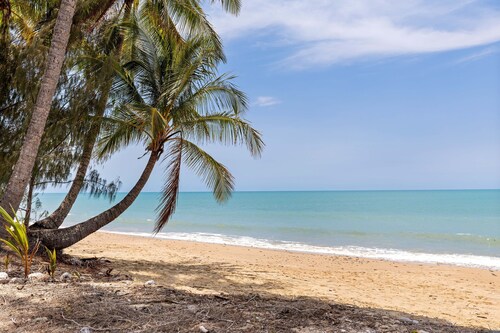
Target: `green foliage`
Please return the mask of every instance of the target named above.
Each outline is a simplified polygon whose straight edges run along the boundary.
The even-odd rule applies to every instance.
[[[23,197],[23,199],[21,203],[20,210],[22,213],[22,220],[27,227],[31,221],[36,221],[45,218],[49,212],[43,208],[42,202],[39,197],[38,193],[34,193],[30,199],[27,191]],[[31,199],[31,205],[27,202]]]
[[[0,207],[0,214],[6,223],[5,228],[11,239],[0,239],[0,241],[4,243],[9,248],[20,258],[24,267],[24,274],[26,279],[30,272],[32,262],[34,257],[41,243],[37,241],[33,247],[31,247],[25,225],[19,221],[17,217],[11,217],[9,213],[4,208]]]
[[[48,272],[52,279],[54,278],[54,276],[57,266],[57,257],[56,250],[54,249],[51,251],[49,248],[45,247],[45,249],[49,259]]]
[[[1,48],[0,75],[0,195],[4,189],[2,185],[9,179],[12,168],[17,159],[36,98],[53,27],[54,21],[60,1],[19,1],[12,2],[12,13],[8,31],[8,47]],[[71,173],[80,159],[82,146],[98,101],[99,91],[101,85],[100,76],[80,71],[78,64],[85,49],[81,43],[85,38],[74,34],[66,58],[40,147],[33,173],[34,183],[36,190],[42,190],[49,185],[65,185],[70,183]],[[83,7],[100,1],[88,0]],[[79,8],[79,12],[84,15],[84,8]],[[97,34],[91,37],[97,39]]]
[[[122,183],[119,178],[117,178],[111,182],[109,182],[105,179],[102,178],[97,170],[92,169],[88,174],[84,180],[84,183],[81,189],[82,192],[87,192],[90,196],[98,198],[102,196],[109,199],[110,202],[114,200]]]
[[[243,117],[247,104],[246,95],[235,86],[231,75],[219,75],[217,68],[225,59],[221,41],[207,18],[202,0],[112,1],[85,0],[78,2],[69,44],[59,82],[40,147],[31,181],[34,192],[45,189],[49,185],[63,185],[72,183],[72,172],[81,160],[83,147],[90,135],[92,125],[99,124],[100,130],[95,160],[102,161],[132,143],[142,144],[147,152],[160,156],[164,151],[165,177],[164,193],[158,209],[157,232],[165,225],[174,211],[178,192],[181,162],[194,170],[212,190],[217,201],[222,202],[228,199],[234,187],[234,180],[228,169],[198,146],[209,143],[246,145],[252,155],[258,156],[263,148],[261,136]],[[32,112],[47,53],[59,1],[19,1],[12,2],[12,14],[6,30],[5,47],[0,47],[0,195],[17,159]],[[103,179],[93,169],[88,171],[82,190],[93,196],[115,197],[120,185],[119,179],[109,182]],[[242,0],[208,0],[222,6],[228,13],[239,14]],[[32,220],[41,217],[36,214],[39,205],[35,195],[26,206],[28,211],[33,210]]]
[[[63,185],[71,183],[71,172],[79,161],[82,147],[92,121],[103,121],[94,117],[100,107],[99,98],[103,93],[113,69],[111,65],[131,57],[126,51],[120,60],[116,51],[122,41],[124,50],[131,50],[135,36],[130,35],[123,41],[122,32],[128,25],[126,4],[130,5],[129,10],[152,29],[166,31],[176,36],[178,41],[198,35],[203,36],[218,48],[219,57],[223,59],[222,47],[218,36],[214,31],[203,10],[202,1],[166,0],[155,1],[115,0],[108,1],[86,0],[78,3],[69,45],[59,83],[45,130],[34,170],[34,182],[36,191],[42,190],[49,185]],[[3,9],[0,22],[5,28],[0,49],[0,196],[17,159],[36,98],[36,94],[50,43],[50,38],[60,1],[53,0],[43,1],[20,0],[7,2],[10,6]],[[86,188],[91,195],[104,195],[112,200],[120,184],[116,181],[108,182],[102,179],[96,184],[94,173],[88,173]],[[238,14],[241,5],[239,0],[211,0],[233,14]],[[111,108],[114,101],[110,100],[103,108]]]
[[[223,59],[219,48],[214,45],[213,39],[202,35],[179,41],[176,34],[155,28],[160,18],[154,24],[142,17],[133,17],[125,32],[126,39],[132,41],[128,57],[130,61],[115,65],[116,77],[113,87],[113,94],[116,105],[105,119],[103,130],[98,146],[98,156],[104,159],[127,146],[134,143],[142,144],[147,152],[160,155],[165,151],[165,180],[155,228],[156,233],[165,226],[175,209],[178,193],[181,164],[184,163],[198,174],[212,191],[216,200],[221,203],[228,199],[234,187],[234,179],[227,168],[201,148],[198,144],[215,143],[230,145],[245,144],[253,156],[259,156],[263,148],[262,136],[243,117],[247,104],[246,96],[232,82],[234,76],[218,73],[218,65]]]

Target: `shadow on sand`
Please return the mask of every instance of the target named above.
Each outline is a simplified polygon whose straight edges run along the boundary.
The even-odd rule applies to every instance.
[[[357,307],[305,297],[292,298],[280,296],[265,290],[279,290],[281,286],[271,283],[251,283],[251,275],[246,283],[237,283],[229,277],[236,268],[226,264],[219,265],[152,263],[146,274],[142,269],[150,263],[116,260],[112,263],[93,268],[77,268],[88,281],[76,280],[69,283],[28,283],[24,285],[6,284],[0,286],[0,331],[20,332],[205,332],[283,332],[317,333],[322,332],[361,332],[365,333],[386,332],[492,332],[486,330],[454,326],[444,321],[387,310]],[[128,267],[132,270],[136,266],[134,277],[151,278],[169,273],[160,284],[149,287],[129,281],[125,272],[106,275],[102,273],[112,267]],[[189,286],[206,294],[201,294],[173,288],[167,284],[175,285],[180,277],[189,276]],[[211,280],[210,289],[205,289],[207,278]],[[73,267],[61,267],[68,270]]]

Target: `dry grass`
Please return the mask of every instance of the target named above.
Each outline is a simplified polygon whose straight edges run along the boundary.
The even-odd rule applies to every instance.
[[[79,332],[86,327],[95,332],[201,332],[200,325],[212,332],[300,332],[304,333],[329,332],[415,332],[422,330],[429,332],[487,332],[480,329],[457,327],[443,321],[383,310],[354,307],[305,297],[297,298],[281,297],[258,294],[222,294],[202,295],[160,286],[147,287],[131,281],[127,274],[112,274],[113,263],[98,261],[87,261],[84,266],[62,265],[58,271],[77,271],[80,278],[74,278],[70,283],[56,282],[43,282],[0,285],[0,332]],[[39,261],[37,268],[43,271],[45,266]],[[419,322],[411,324],[410,319]]]

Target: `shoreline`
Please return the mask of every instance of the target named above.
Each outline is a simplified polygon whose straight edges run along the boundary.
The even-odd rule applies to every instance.
[[[500,303],[500,278],[498,272],[484,269],[446,265],[424,264],[306,253],[174,240],[149,238],[105,232],[99,232],[68,249],[69,254],[82,257],[104,257],[110,259],[115,270],[131,274],[139,284],[152,279],[159,284],[195,293],[208,294],[216,293],[277,295],[293,297],[310,297],[363,307],[380,308],[447,320],[452,323],[472,327],[481,327],[500,330],[500,309],[495,305]]]
[[[181,233],[177,232],[161,233],[154,235],[150,233],[140,232],[127,232],[100,230],[99,233],[105,233],[136,237],[140,237],[164,240],[173,240],[211,244],[226,245],[298,253],[370,259],[401,263],[440,265],[447,265],[459,267],[466,267],[491,270],[496,271],[500,271],[500,257],[485,256],[481,255],[452,253],[437,253],[413,252],[406,250],[387,248],[370,248],[358,246],[348,246],[332,247],[311,245],[298,242],[281,241],[255,238],[246,236],[229,236],[220,234],[198,233]]]

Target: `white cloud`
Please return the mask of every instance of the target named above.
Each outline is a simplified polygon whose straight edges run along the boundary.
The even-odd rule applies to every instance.
[[[290,46],[291,52],[283,61],[285,65],[297,68],[301,68],[369,58],[441,52],[491,44],[500,41],[500,8],[479,0],[406,0],[402,1],[386,0],[353,0],[349,1],[321,0],[244,0],[241,16],[232,17],[217,10],[211,12],[211,18],[216,28],[226,40],[239,38],[259,34],[266,34],[274,38],[276,47]]]
[[[274,97],[268,96],[259,96],[254,104],[260,107],[266,107],[276,105],[281,103],[281,101]]]

